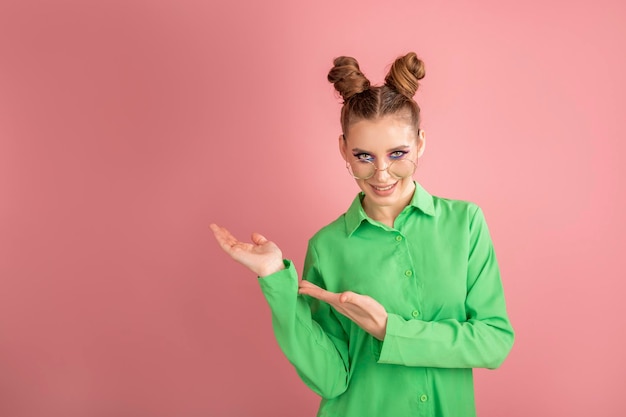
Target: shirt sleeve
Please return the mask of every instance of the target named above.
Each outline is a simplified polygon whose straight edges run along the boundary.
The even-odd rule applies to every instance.
[[[298,294],[298,278],[297,273],[291,261],[285,260],[285,269],[276,273],[259,279],[262,291],[271,309],[273,329],[278,343],[286,357],[292,364],[303,381],[315,392],[323,398],[335,398],[347,390],[349,375],[349,365],[347,337],[341,325],[326,303],[318,303],[310,297]],[[309,244],[304,269],[304,278],[319,285],[321,278],[314,249]]]
[[[507,316],[504,295],[498,266],[489,232],[481,209],[477,208],[470,222],[467,286],[465,305],[467,320],[463,322],[453,319],[437,321],[407,320],[396,314],[389,314],[385,339],[381,342],[374,339],[375,349],[380,352],[379,363],[429,367],[452,368],[498,368],[511,350],[514,339],[514,332]]]

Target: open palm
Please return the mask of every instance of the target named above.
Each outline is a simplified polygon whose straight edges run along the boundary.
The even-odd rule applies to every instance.
[[[299,284],[299,293],[308,295],[329,304],[333,307],[340,313],[347,317],[368,333],[380,340],[385,338],[388,314],[383,306],[370,296],[358,294],[351,291],[347,291],[340,293],[336,293],[330,292],[306,280],[302,280]]]
[[[257,233],[252,233],[251,239],[251,243],[240,241],[236,238],[226,229],[215,224],[211,224],[210,227],[220,247],[235,260],[248,268],[259,276],[265,276],[278,271],[284,268],[282,260],[282,253],[278,246],[261,235]]]

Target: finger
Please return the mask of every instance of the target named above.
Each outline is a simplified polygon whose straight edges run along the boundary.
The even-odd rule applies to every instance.
[[[210,224],[209,227],[213,232],[217,239],[218,237],[220,238],[224,236],[227,232],[227,230],[226,229],[215,224]]]
[[[354,301],[355,297],[356,294],[352,292],[348,291],[347,292],[341,293],[339,297],[339,301],[343,303],[347,303],[356,304]]]
[[[230,254],[232,252],[233,248],[235,245],[233,243],[226,241],[223,237],[219,236],[220,237],[216,236],[217,241],[220,247],[226,252]]]
[[[224,242],[232,246],[239,242],[226,228],[218,226],[213,224],[210,227],[218,241]]]
[[[221,248],[226,251],[230,253],[235,246],[241,243],[226,229],[222,227],[215,225],[211,225],[210,227],[213,232],[216,239]]]
[[[252,233],[252,241],[257,245],[261,245],[268,242],[268,239],[267,239],[262,235],[258,233],[254,232],[256,233]]]
[[[299,283],[299,287],[302,288],[306,288],[310,289],[314,288],[317,289],[321,289],[320,287],[304,279],[302,279]]]
[[[356,307],[363,309],[368,309],[371,304],[369,301],[369,297],[350,291],[346,291],[346,292],[339,294],[339,302],[346,304],[350,304]]]
[[[209,225],[210,230],[213,232],[216,237],[222,233],[221,230],[222,228],[219,226],[213,223]]]
[[[333,293],[323,289],[314,284],[304,280],[299,284],[299,293],[304,294],[328,303],[337,303],[338,299],[338,294]]]

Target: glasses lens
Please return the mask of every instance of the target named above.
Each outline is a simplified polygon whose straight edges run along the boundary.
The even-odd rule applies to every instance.
[[[412,176],[416,169],[416,166],[414,162],[408,159],[403,159],[394,161],[385,169],[391,176],[399,179]],[[376,167],[373,162],[365,160],[360,160],[347,164],[347,168],[352,176],[357,179],[369,179],[376,173]]]
[[[375,166],[372,162],[364,160],[359,160],[361,161],[356,161],[348,164],[347,167],[350,173],[354,178],[359,179],[368,179],[374,175],[375,171]]]
[[[407,177],[412,176],[415,171],[416,167],[415,163],[408,159],[400,159],[402,160],[397,160],[392,163],[388,168],[388,172],[393,176],[397,178],[403,178]]]

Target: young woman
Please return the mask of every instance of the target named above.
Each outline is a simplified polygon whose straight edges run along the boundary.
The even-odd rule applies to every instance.
[[[225,229],[213,224],[211,228],[221,247],[232,257],[258,275],[261,287],[271,309],[275,334],[281,348],[304,382],[322,398],[318,416],[341,417],[475,416],[472,368],[497,368],[512,348],[514,333],[507,316],[498,266],[483,213],[476,204],[432,196],[412,178],[425,147],[425,133],[420,127],[420,110],[413,97],[424,74],[424,63],[412,52],[394,61],[383,86],[371,86],[353,57],[338,57],[327,77],[343,98],[339,147],[347,168],[361,190],[345,213],[310,238],[301,282],[291,262],[284,259],[279,248],[260,234],[252,234],[252,243],[241,243]]]

